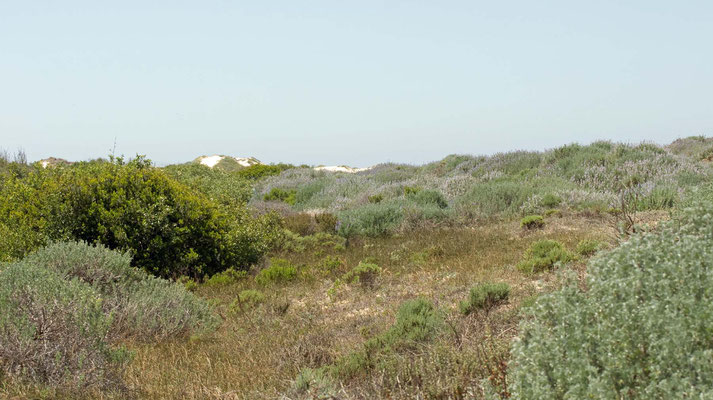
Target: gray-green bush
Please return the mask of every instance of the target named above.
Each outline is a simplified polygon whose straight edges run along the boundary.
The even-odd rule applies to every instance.
[[[689,209],[654,233],[635,234],[619,247],[591,261],[585,289],[572,282],[553,294],[542,297],[532,309],[532,315],[521,323],[520,339],[514,343],[509,377],[513,398],[531,399],[612,398],[642,399],[709,398],[713,396],[713,343],[710,339],[713,331],[713,232],[710,222],[713,217],[713,205],[704,205]]]
[[[185,289],[183,285],[151,276],[147,273],[131,266],[131,258],[129,254],[110,250],[102,245],[94,246],[79,242],[54,243],[22,259],[21,264],[37,265],[54,271],[67,279],[78,279],[93,288],[102,297],[102,307],[105,313],[112,316],[110,334],[114,337],[129,337],[142,340],[159,339],[174,336],[185,336],[213,331],[219,322],[210,305]]]
[[[14,376],[24,380],[71,389],[88,387],[115,388],[121,387],[121,369],[130,357],[122,348],[114,348],[107,343],[112,319],[103,312],[101,295],[87,284],[76,278],[66,280],[61,274],[36,263],[24,262],[2,267],[0,274],[0,375]]]

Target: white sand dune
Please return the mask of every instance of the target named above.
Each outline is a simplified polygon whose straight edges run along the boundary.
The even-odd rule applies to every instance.
[[[355,168],[347,166],[321,166],[313,168],[316,170],[322,170],[332,172],[356,173],[358,172],[365,171],[371,169],[371,167],[363,168]]]
[[[254,158],[242,157],[235,157],[220,155],[212,155],[210,156],[201,156],[196,160],[201,164],[207,166],[211,168],[215,167],[218,163],[224,159],[229,158],[233,159],[235,161],[240,165],[246,167],[262,163],[260,161]]]

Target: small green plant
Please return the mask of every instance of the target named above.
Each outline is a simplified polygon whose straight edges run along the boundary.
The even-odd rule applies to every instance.
[[[182,284],[183,284],[185,289],[190,292],[194,292],[198,287],[198,283],[193,279],[189,277],[185,276],[182,276],[177,279],[177,283]]]
[[[601,242],[594,240],[586,239],[582,239],[577,245],[575,250],[577,254],[582,255],[580,256],[588,257],[594,254],[604,246]]]
[[[294,383],[294,390],[298,393],[305,397],[319,399],[323,399],[334,398],[334,394],[336,393],[336,386],[332,378],[329,374],[328,368],[320,368],[316,369],[306,368],[301,370]]]
[[[493,308],[504,301],[506,301],[510,292],[510,286],[506,283],[495,283],[485,282],[474,287],[470,290],[468,299],[459,303],[461,313],[468,315],[477,310],[483,310],[487,313]]]
[[[339,269],[343,265],[343,261],[339,258],[334,256],[326,256],[320,264],[320,269],[325,273],[331,273]]]
[[[421,191],[421,188],[412,186],[404,186],[403,191],[404,191],[404,195],[407,196],[414,195]]]
[[[358,283],[363,287],[373,287],[382,270],[377,264],[360,262],[356,267],[342,276],[341,280],[347,283],[353,284]]]
[[[231,267],[224,271],[219,273],[215,274],[209,278],[204,281],[204,285],[209,286],[223,286],[235,283],[242,279],[246,278],[248,274],[247,271],[240,270],[236,270]]]
[[[322,232],[330,234],[336,233],[338,218],[337,220],[337,216],[331,213],[323,213],[319,213],[314,216],[316,227],[318,232]]]
[[[230,306],[230,310],[234,312],[239,310],[243,310],[249,307],[253,307],[260,304],[264,301],[265,297],[263,293],[257,290],[251,289],[247,289],[242,291],[238,294],[237,299],[232,302]]]
[[[383,201],[384,197],[382,194],[374,194],[376,195],[372,195],[368,196],[368,202],[373,204],[377,204]]]
[[[294,280],[297,274],[297,269],[290,264],[288,260],[278,258],[271,260],[271,265],[267,268],[261,270],[255,278],[255,281],[262,286],[266,286],[272,284],[285,283]]]
[[[294,205],[296,201],[296,196],[297,192],[294,190],[287,190],[275,187],[271,189],[268,193],[263,196],[263,200],[268,201],[280,201],[292,205]]]
[[[520,226],[525,229],[530,230],[538,229],[544,227],[545,223],[543,217],[539,215],[528,215],[521,219]]]
[[[553,269],[559,263],[564,264],[572,260],[573,256],[567,251],[561,243],[554,240],[541,240],[533,243],[526,251],[522,260],[517,265],[518,270],[527,274],[537,273]]]

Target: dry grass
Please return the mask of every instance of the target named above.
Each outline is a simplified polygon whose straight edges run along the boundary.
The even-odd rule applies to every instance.
[[[217,302],[225,321],[221,329],[210,337],[185,342],[167,342],[157,345],[133,345],[136,356],[125,377],[142,399],[205,399],[296,398],[303,396],[290,389],[294,378],[305,367],[315,368],[332,363],[340,357],[360,348],[365,339],[385,330],[393,323],[395,310],[402,301],[419,296],[426,296],[447,313],[448,329],[435,341],[407,354],[395,354],[383,370],[372,371],[338,382],[336,392],[338,398],[410,398],[419,395],[429,398],[461,398],[478,395],[478,381],[493,375],[492,368],[506,358],[509,342],[515,333],[519,314],[516,308],[524,299],[556,285],[556,274],[524,276],[513,267],[531,242],[545,238],[560,240],[571,250],[583,238],[603,239],[607,236],[607,226],[602,220],[579,217],[548,218],[545,230],[524,233],[516,221],[495,223],[484,227],[413,233],[396,237],[355,241],[345,250],[319,249],[296,254],[278,254],[299,266],[301,280],[285,286],[259,288],[250,279],[225,287],[201,287],[198,294]],[[460,316],[456,309],[458,301],[463,299],[472,285],[483,280],[508,282],[513,287],[509,303],[489,315]],[[335,279],[368,257],[382,267],[384,271],[374,288],[368,289],[355,285],[344,286],[331,296],[327,294]],[[251,309],[232,311],[228,308],[240,291],[248,288],[256,288],[265,291],[267,301]],[[345,262],[339,270],[324,274],[316,268],[327,255],[337,256]]]

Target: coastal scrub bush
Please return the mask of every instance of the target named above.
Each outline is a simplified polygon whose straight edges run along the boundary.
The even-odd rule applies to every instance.
[[[588,257],[594,254],[604,246],[604,244],[598,241],[589,239],[583,239],[576,245],[575,252],[581,256]]]
[[[540,240],[533,243],[526,251],[522,259],[517,265],[518,270],[527,274],[537,273],[553,269],[559,263],[565,264],[574,258],[564,247],[561,243],[554,240]]]
[[[713,314],[709,308],[713,298],[713,235],[709,222],[713,216],[713,206],[705,205],[686,210],[670,222],[663,223],[655,233],[636,233],[617,248],[590,261],[584,290],[573,280],[552,294],[541,297],[532,309],[531,316],[521,322],[519,340],[514,342],[508,379],[513,398],[581,399],[586,398],[610,399],[615,398],[641,399],[708,398],[713,396],[713,342],[709,339],[713,328]]]
[[[92,387],[104,388],[121,386],[121,370],[129,358],[128,352],[121,348],[113,348],[107,341],[111,319],[103,313],[100,294],[78,279],[65,279],[56,272],[34,263],[23,262],[4,266],[0,272],[0,377],[4,375],[58,387],[73,389]]]
[[[510,291],[510,286],[506,283],[495,283],[485,282],[477,285],[470,290],[468,299],[460,302],[459,307],[460,311],[465,315],[468,315],[473,312],[481,309],[488,312],[494,307],[508,298]]]
[[[545,223],[543,217],[539,215],[529,215],[522,218],[520,223],[521,227],[525,229],[530,230],[536,229],[544,227]]]
[[[60,168],[35,169],[24,179],[14,181],[0,188],[0,225],[25,229],[31,234],[17,244],[19,248],[1,250],[15,259],[51,241],[76,240],[102,244],[110,248],[132,252],[132,264],[160,277],[177,277],[183,275],[195,278],[216,273],[233,266],[244,268],[255,262],[278,240],[280,223],[276,216],[269,214],[253,218],[242,205],[225,205],[211,201],[203,194],[179,183],[142,157],[126,163],[122,160],[83,162]]]
[[[369,204],[362,207],[346,211],[340,214],[340,219],[339,234],[343,236],[347,237],[357,234],[373,237],[377,237],[386,235],[397,227],[403,218],[403,212],[394,204],[381,203],[379,204]]]
[[[296,278],[297,272],[296,268],[290,264],[288,260],[279,258],[275,258],[271,260],[270,266],[260,271],[255,278],[255,281],[259,284],[265,286],[272,284],[288,282]]]
[[[223,286],[235,283],[242,279],[246,278],[248,274],[247,271],[241,270],[236,270],[232,267],[220,272],[213,275],[209,278],[204,280],[203,284],[207,286]]]
[[[273,188],[271,191],[263,196],[263,200],[268,201],[279,201],[284,202],[291,205],[294,205],[296,201],[296,196],[295,198],[297,192],[294,190],[287,190],[279,188]]]
[[[131,267],[131,258],[129,254],[110,250],[102,245],[93,246],[84,243],[68,242],[53,244],[27,256],[19,263],[40,266],[53,271],[67,279],[77,279],[88,285],[101,296],[101,306],[105,314],[112,316],[110,335],[114,338],[133,338],[146,341],[178,336],[183,337],[210,332],[217,328],[219,322],[210,305],[185,289],[182,284],[154,277],[141,270]]]

